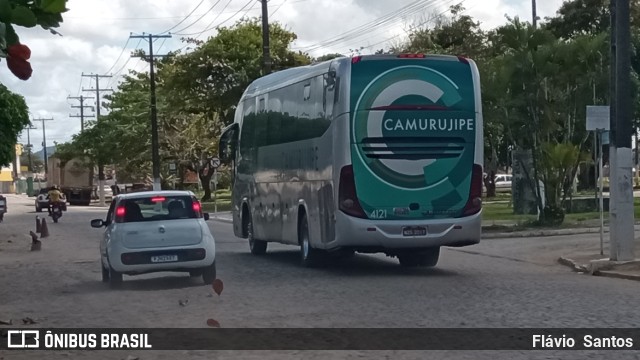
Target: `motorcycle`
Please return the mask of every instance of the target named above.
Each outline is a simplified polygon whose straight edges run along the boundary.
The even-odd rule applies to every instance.
[[[0,195],[0,222],[4,221],[3,220],[4,215],[7,211],[7,202],[6,198],[2,195]]]
[[[50,215],[55,223],[58,223],[58,219],[62,217],[62,214],[63,208],[60,202],[56,202],[51,205],[51,213]]]

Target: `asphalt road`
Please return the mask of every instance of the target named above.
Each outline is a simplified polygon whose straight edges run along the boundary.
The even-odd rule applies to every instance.
[[[13,319],[15,325],[27,316],[37,321],[35,327],[206,327],[207,318],[216,318],[224,328],[249,327],[431,327],[528,327],[545,328],[568,327],[638,327],[640,312],[635,302],[640,292],[638,283],[624,280],[577,275],[556,264],[558,244],[578,244],[582,241],[596,241],[597,237],[563,237],[540,239],[505,239],[487,240],[478,245],[459,249],[443,249],[438,267],[430,269],[403,269],[396,260],[382,255],[358,255],[323,269],[307,269],[299,266],[297,247],[270,244],[266,256],[251,256],[245,240],[234,238],[230,224],[214,221],[208,222],[217,241],[218,276],[226,285],[220,297],[213,295],[211,288],[181,273],[164,273],[125,277],[123,289],[113,290],[100,281],[98,246],[101,232],[88,226],[91,219],[104,217],[106,209],[70,207],[58,224],[48,223],[51,237],[43,239],[42,251],[30,252],[28,230],[35,230],[33,199],[9,197],[10,212],[0,226],[0,320]],[[634,352],[514,352],[500,351],[466,352],[450,351],[428,352],[390,351],[380,352],[358,351],[326,352],[297,351],[285,352],[172,352],[116,351],[86,352],[65,351],[46,354],[46,358],[126,359],[131,353],[143,359],[202,358],[361,358],[444,359],[547,358],[570,359],[614,357],[640,359]],[[45,358],[42,352],[18,353],[0,352],[0,359]]]

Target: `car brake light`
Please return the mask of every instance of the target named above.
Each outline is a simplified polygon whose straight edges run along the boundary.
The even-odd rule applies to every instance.
[[[151,201],[155,203],[158,202],[163,202],[167,199],[164,197],[155,197],[151,198]]]
[[[360,62],[362,60],[362,56],[354,56],[356,57],[352,57],[351,62],[353,64]]]
[[[399,53],[398,58],[425,58],[425,55],[423,54],[400,54]]]
[[[196,201],[194,201],[192,207],[194,212],[199,216],[201,215],[201,206],[200,202]]]
[[[474,164],[473,166],[469,196],[468,200],[463,210],[462,216],[468,216],[473,215],[477,213],[481,210],[482,206],[482,185],[483,171],[482,166],[478,164]]]
[[[360,218],[367,218],[367,217],[358,200],[356,190],[352,164],[341,168],[339,188],[339,209],[349,215]]]
[[[120,217],[124,217],[126,211],[124,206],[121,206],[116,209],[116,216]]]

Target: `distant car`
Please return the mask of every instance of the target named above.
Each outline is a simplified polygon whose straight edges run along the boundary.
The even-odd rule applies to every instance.
[[[511,188],[512,184],[512,175],[506,174],[499,174],[495,176],[495,184],[496,188]]]
[[[113,286],[120,284],[123,279],[123,274],[132,275],[164,271],[187,272],[193,277],[202,276],[204,284],[211,284],[216,278],[215,251],[215,241],[205,221],[209,219],[209,214],[202,212],[201,205],[191,191],[149,191],[117,195],[113,198],[105,220],[98,219],[90,221],[93,228],[107,227],[99,246],[102,268],[102,282],[108,282]]]
[[[43,209],[48,209],[49,207],[49,201],[48,194],[49,188],[41,188],[35,200],[35,208],[36,212],[42,212]],[[63,193],[61,197],[62,201],[66,204],[66,199]],[[65,212],[66,210],[66,205],[62,208]]]

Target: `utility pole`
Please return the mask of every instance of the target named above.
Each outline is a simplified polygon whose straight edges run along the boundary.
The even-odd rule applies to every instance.
[[[32,153],[32,147],[33,147],[30,141],[30,130],[35,129],[37,129],[37,127],[33,126],[34,125],[30,122],[26,129],[27,131],[28,142],[27,147],[28,152],[29,168],[31,172],[33,172]]]
[[[155,57],[161,57],[165,55],[154,55],[153,50],[153,40],[159,38],[170,38],[172,35],[154,35],[150,34],[144,35],[130,35],[130,38],[137,38],[146,39],[149,43],[149,54],[148,54],[150,66],[150,110],[152,139],[152,173],[154,181],[153,186],[154,191],[161,191],[160,169],[159,146],[158,131],[157,116],[156,95],[155,82],[154,63]]]
[[[617,144],[616,139],[617,129],[616,104],[616,0],[610,0],[610,21],[611,25],[610,32],[610,79],[609,83],[610,87],[609,101],[610,107],[610,127],[609,158],[609,174],[610,184],[609,188],[610,196],[609,212],[610,218],[610,250],[616,248],[616,244],[618,224],[616,215],[617,213],[617,187],[612,185],[615,185],[616,163],[617,155],[616,148]]]
[[[267,0],[259,0],[262,4],[262,24],[263,46],[263,76],[271,73],[270,45],[268,14]]]
[[[44,162],[45,176],[49,182],[48,175],[48,156],[47,152],[46,135],[46,128],[45,121],[52,121],[55,119],[51,118],[39,118],[37,119],[33,119],[33,121],[41,121],[42,123],[43,137],[42,147],[43,145],[44,158]]]
[[[72,114],[68,115],[73,118],[78,118],[78,116],[81,120],[81,132],[84,132],[85,117],[91,117],[94,115],[85,115],[84,113],[84,109],[87,108],[93,108],[90,106],[84,105],[84,101],[90,99],[95,99],[92,97],[85,97],[81,95],[81,96],[77,97],[73,97],[69,96],[68,99],[75,99],[80,101],[80,105],[78,106],[70,106],[73,108],[79,108],[80,110],[80,114],[78,115],[70,115]]]
[[[537,24],[538,16],[537,18],[536,0],[532,0],[532,23],[534,28],[537,28]]]
[[[631,144],[632,124],[631,120],[632,116],[630,70],[630,29],[629,0],[611,0],[612,28],[612,44],[616,45],[612,52],[616,54],[611,63],[616,65],[612,71],[615,78],[614,93],[611,97],[612,102],[611,107],[615,109],[615,117],[611,117],[611,125],[616,124],[611,134],[612,142],[616,144],[611,153],[615,158],[614,171],[611,177],[610,188],[614,193],[612,200],[615,200],[615,208],[610,212],[611,222],[611,227],[615,227],[615,231],[611,234],[610,249],[610,261],[625,261],[634,260],[634,205],[632,175],[632,153]]]
[[[99,82],[101,78],[111,78],[111,75],[85,74],[83,72],[82,77],[90,77],[95,79],[96,85],[95,89],[81,89],[84,91],[95,91],[96,95],[96,117],[97,121],[100,121],[100,116],[101,102],[100,91],[114,91],[111,89],[101,89]],[[99,174],[98,178],[99,206],[105,206],[104,179],[105,181],[104,170],[104,165],[99,160],[98,165],[98,170]],[[100,155],[97,156],[100,158]]]

